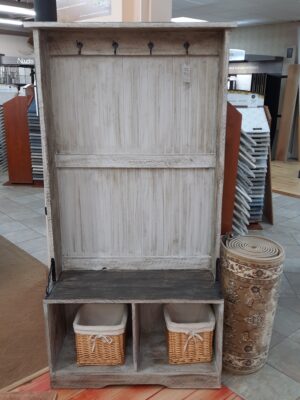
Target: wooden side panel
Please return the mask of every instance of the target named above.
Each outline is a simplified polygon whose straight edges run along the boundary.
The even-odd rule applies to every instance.
[[[227,105],[227,114],[226,137],[225,154],[224,177],[223,197],[222,208],[222,222],[221,233],[224,234],[232,231],[232,224],[236,186],[236,182],[238,162],[242,116],[236,109],[236,108],[229,103]]]
[[[133,366],[135,371],[138,371],[139,367],[140,349],[140,305],[138,304],[133,304],[131,305],[132,309],[132,327],[133,347]]]
[[[280,122],[276,152],[276,156],[275,159],[281,161],[287,161],[288,150],[294,118],[297,95],[299,87],[300,73],[300,65],[295,64],[289,66],[288,71],[288,76],[284,96],[282,111],[282,116]]]
[[[214,207],[212,202],[214,190],[214,171],[209,169],[67,169],[58,170],[58,178],[60,198],[60,211],[63,257],[175,257],[182,258],[196,256],[210,256],[212,245],[211,241]],[[144,266],[141,262],[140,269]]]
[[[216,119],[218,96],[217,82],[219,57],[193,57],[187,59],[183,57],[86,57],[59,57],[50,59],[53,117],[56,139],[56,152],[62,154],[159,154],[215,154],[217,123]],[[184,83],[182,70],[185,63],[188,63],[191,69],[191,83]]]
[[[60,304],[44,304],[44,308],[46,328],[47,347],[48,353],[48,359],[49,363],[50,373],[52,373],[55,366],[57,362],[59,354],[63,344],[67,330],[64,309],[64,305]]]
[[[214,343],[214,350],[216,366],[220,377],[221,379],[222,367],[222,363],[223,341],[223,334],[224,312],[224,302],[220,302],[219,304],[215,304],[213,305],[216,321]],[[220,379],[220,383],[221,385],[221,381]]]
[[[29,131],[27,115],[28,107],[28,100],[27,96],[18,96],[3,104],[6,139],[8,164],[9,182],[11,183],[28,184],[32,184],[33,180],[32,177],[31,154],[29,138]]]
[[[219,256],[220,250],[221,228],[222,198],[223,191],[224,169],[225,146],[226,124],[227,102],[226,103],[227,93],[228,67],[229,63],[229,34],[228,30],[223,32],[222,50],[220,56],[220,68],[218,76],[218,112],[216,116],[217,126],[217,136],[215,145],[216,155],[216,176],[214,184],[215,190],[215,212],[212,224],[214,227],[214,232],[212,238],[215,247],[213,254],[214,255],[213,266],[215,272],[216,261]],[[215,118],[212,113],[209,118]]]
[[[50,258],[54,258],[55,262],[57,277],[61,271],[61,242],[60,227],[59,208],[58,204],[56,171],[54,167],[55,160],[53,119],[51,112],[52,106],[51,102],[50,77],[48,53],[47,32],[34,31],[34,44],[36,63],[36,75],[37,79],[38,99],[40,118],[40,124],[42,144],[43,162],[44,186],[45,204],[47,208],[47,236],[48,242],[49,264],[50,266]]]

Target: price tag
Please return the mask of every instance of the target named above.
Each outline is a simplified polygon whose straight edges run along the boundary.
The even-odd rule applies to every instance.
[[[186,83],[191,83],[191,69],[190,65],[186,64],[183,64],[182,68],[182,72],[183,82]]]

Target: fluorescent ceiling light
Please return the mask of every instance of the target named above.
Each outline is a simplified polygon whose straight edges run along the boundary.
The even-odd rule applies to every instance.
[[[35,11],[32,9],[22,7],[18,7],[6,5],[1,5],[0,3],[0,13],[7,13],[19,15],[30,16],[35,16]]]
[[[19,20],[8,19],[0,18],[0,24],[15,25],[19,25],[17,26],[23,25],[23,22]]]
[[[184,23],[187,22],[208,22],[207,20],[197,19],[186,17],[174,17],[176,18],[172,18],[171,21],[174,22]]]

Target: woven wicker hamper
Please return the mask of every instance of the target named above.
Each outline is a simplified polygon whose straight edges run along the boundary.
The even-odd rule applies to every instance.
[[[168,355],[170,364],[183,364],[207,362],[211,362],[213,353],[212,348],[213,336],[215,324],[215,316],[209,304],[169,304],[164,306],[164,315],[167,328],[167,333]]]
[[[246,374],[255,372],[263,366],[267,360],[279,292],[281,274],[283,269],[284,251],[282,247],[275,242],[263,237],[246,235],[233,238],[224,237],[221,244],[221,265],[222,287],[225,303],[224,326],[223,365],[226,369],[239,374]]]
[[[77,364],[81,366],[88,365],[120,365],[125,363],[125,332],[128,312],[126,304],[87,304],[80,307],[77,313],[73,324],[73,328],[75,333],[75,338],[77,357]]]

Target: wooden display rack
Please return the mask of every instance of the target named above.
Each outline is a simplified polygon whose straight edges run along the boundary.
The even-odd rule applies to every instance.
[[[45,305],[51,378],[53,387],[100,387],[112,384],[161,384],[171,387],[203,388],[221,386],[223,311],[223,300],[215,281],[215,266],[219,251],[224,156],[228,43],[229,24],[122,23],[90,24],[32,23],[25,26],[34,29],[34,38],[44,158],[44,172],[49,245],[51,260],[50,280]],[[128,304],[131,311],[127,331],[126,362],[124,366],[102,366],[77,367],[72,326],[74,316],[81,303],[121,302]],[[213,305],[217,321],[214,342],[214,359],[210,364],[168,365],[162,308],[163,303],[182,303],[209,303]]]

